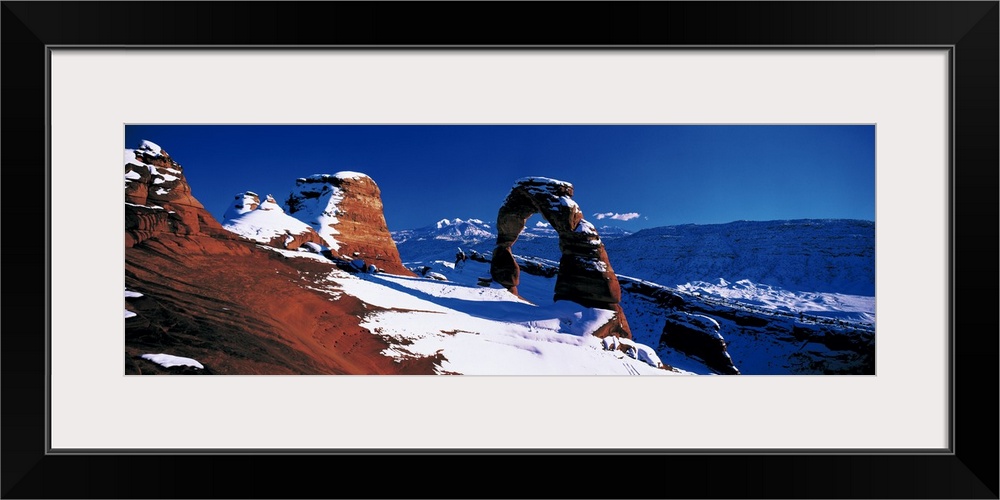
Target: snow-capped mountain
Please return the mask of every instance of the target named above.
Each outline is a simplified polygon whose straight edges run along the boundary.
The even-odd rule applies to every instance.
[[[410,241],[440,240],[467,244],[483,242],[495,238],[496,234],[492,224],[476,218],[464,219],[457,218],[453,219],[442,219],[433,224],[421,228],[392,231],[392,236],[397,245]]]
[[[454,256],[458,248],[483,252],[492,251],[496,242],[497,234],[494,222],[475,218],[463,219],[459,218],[449,219],[445,218],[427,226],[419,228],[392,231],[392,236],[403,260],[425,260],[431,257],[438,259],[446,259]],[[559,254],[556,231],[546,222],[538,220],[534,217],[529,219],[515,246],[519,253],[550,259],[558,260]],[[613,239],[627,236],[633,233],[613,226],[603,226],[596,229],[603,239]]]

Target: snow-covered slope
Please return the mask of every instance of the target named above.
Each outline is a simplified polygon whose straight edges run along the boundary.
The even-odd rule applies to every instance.
[[[488,264],[469,261],[457,269],[452,262],[433,261],[426,276],[410,277],[382,273],[370,274],[350,274],[331,265],[324,276],[303,276],[335,301],[344,294],[361,299],[366,305],[361,325],[391,344],[382,354],[401,360],[423,357],[436,358],[436,369],[438,374],[497,375],[661,375],[683,374],[687,372],[663,367],[653,348],[636,342],[605,340],[592,336],[593,332],[611,318],[611,311],[584,307],[568,301],[552,302],[550,279],[530,276],[522,282],[522,297],[532,297],[531,301],[515,296],[497,285],[478,286],[479,276],[488,271]],[[315,254],[270,248],[287,257],[330,262]]]
[[[224,229],[259,243],[292,247],[292,243],[298,239],[302,242],[309,241],[317,242],[318,237],[310,225],[286,214],[271,195],[267,195],[264,201],[260,202],[256,194],[248,191],[237,195],[233,205],[226,211],[226,217],[222,223]]]
[[[787,291],[784,300],[795,312],[779,310],[764,302],[748,300],[749,294],[742,301],[699,294],[618,274],[622,292],[622,305],[636,343],[651,347],[663,364],[694,374],[729,373],[718,363],[728,361],[742,374],[874,374],[874,302],[862,297],[853,297],[854,302],[839,294],[795,294]],[[518,293],[535,304],[551,304],[555,281],[552,272],[558,264],[545,259],[518,257],[523,271]],[[426,266],[427,275],[440,274],[453,282],[471,286],[481,277],[489,280],[489,263],[470,260],[457,268],[451,261],[408,262],[417,271]],[[709,339],[718,339],[726,346],[724,351],[692,349],[689,342],[675,342],[671,336],[684,331]]]

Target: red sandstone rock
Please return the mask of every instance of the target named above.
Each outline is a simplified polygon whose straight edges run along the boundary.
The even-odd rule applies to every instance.
[[[140,148],[125,151],[125,190],[126,246],[134,245],[159,233],[167,232],[173,234],[192,235],[196,234],[219,235],[223,233],[221,226],[191,194],[191,189],[184,176],[182,167],[164,151],[154,144],[144,141]],[[156,214],[157,209],[164,211],[166,215]]]
[[[375,182],[366,175],[354,172],[340,172],[334,175],[320,174],[298,179],[295,188],[285,203],[288,213],[312,226],[323,239],[333,253],[353,260],[359,258],[390,273],[412,276],[412,272],[403,266],[398,251],[389,231],[384,216],[380,190]]]
[[[517,181],[498,212],[497,223],[497,243],[491,264],[491,277],[516,295],[520,270],[512,255],[511,248],[524,228],[526,220],[535,213],[540,213],[558,234],[562,254],[555,289],[554,300],[569,300],[585,306],[615,310],[617,318],[594,333],[600,337],[610,335],[631,337],[630,329],[620,306],[621,292],[619,283],[610,264],[606,251],[594,226],[585,220],[579,207],[572,199],[574,187],[570,183],[542,177],[528,177]]]
[[[216,374],[433,374],[441,361],[439,356],[397,362],[381,353],[390,345],[381,337],[360,326],[360,317],[379,309],[346,294],[335,299],[317,290],[332,267],[309,259],[287,258],[248,241],[237,239],[224,240],[202,236],[163,233],[125,251],[125,286],[144,295],[139,299],[128,299],[128,308],[138,315],[125,321],[126,366],[132,365],[135,373],[171,373],[141,358],[141,354],[164,352],[195,359]]]

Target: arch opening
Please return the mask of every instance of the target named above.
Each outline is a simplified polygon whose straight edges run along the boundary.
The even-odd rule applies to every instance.
[[[554,301],[569,300],[584,306],[616,311],[615,319],[594,334],[600,337],[611,335],[631,338],[631,333],[620,305],[621,293],[619,282],[611,266],[604,246],[594,226],[583,218],[583,212],[572,198],[574,191],[571,183],[543,177],[528,177],[517,180],[498,212],[496,227],[498,236],[491,263],[491,278],[516,295],[521,271],[513,255],[512,248],[525,226],[527,219],[537,213],[558,233],[560,253],[559,269],[554,290]]]

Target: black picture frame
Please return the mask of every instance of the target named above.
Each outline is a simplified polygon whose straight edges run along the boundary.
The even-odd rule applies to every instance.
[[[662,2],[504,3],[482,2],[2,2],[2,7],[2,161],[5,235],[16,235],[3,246],[4,261],[28,274],[5,292],[2,346],[2,494],[4,498],[211,498],[300,498],[318,496],[401,498],[421,497],[786,498],[998,498],[997,312],[998,198],[998,81],[999,2]],[[58,242],[38,229],[47,166],[38,152],[47,149],[47,46],[69,47],[188,46],[206,47],[317,46],[598,47],[842,47],[950,47],[952,76],[952,283],[953,419],[950,454],[703,454],[367,453],[352,455],[207,454],[51,455],[46,450],[46,342],[49,319],[47,254],[72,250],[73,242]],[[140,24],[155,19],[155,29],[122,29]],[[311,477],[314,469],[331,471],[328,477]],[[418,464],[430,464],[435,472],[430,478]],[[365,479],[371,474],[387,476],[375,484]],[[477,484],[471,491],[457,485]]]

